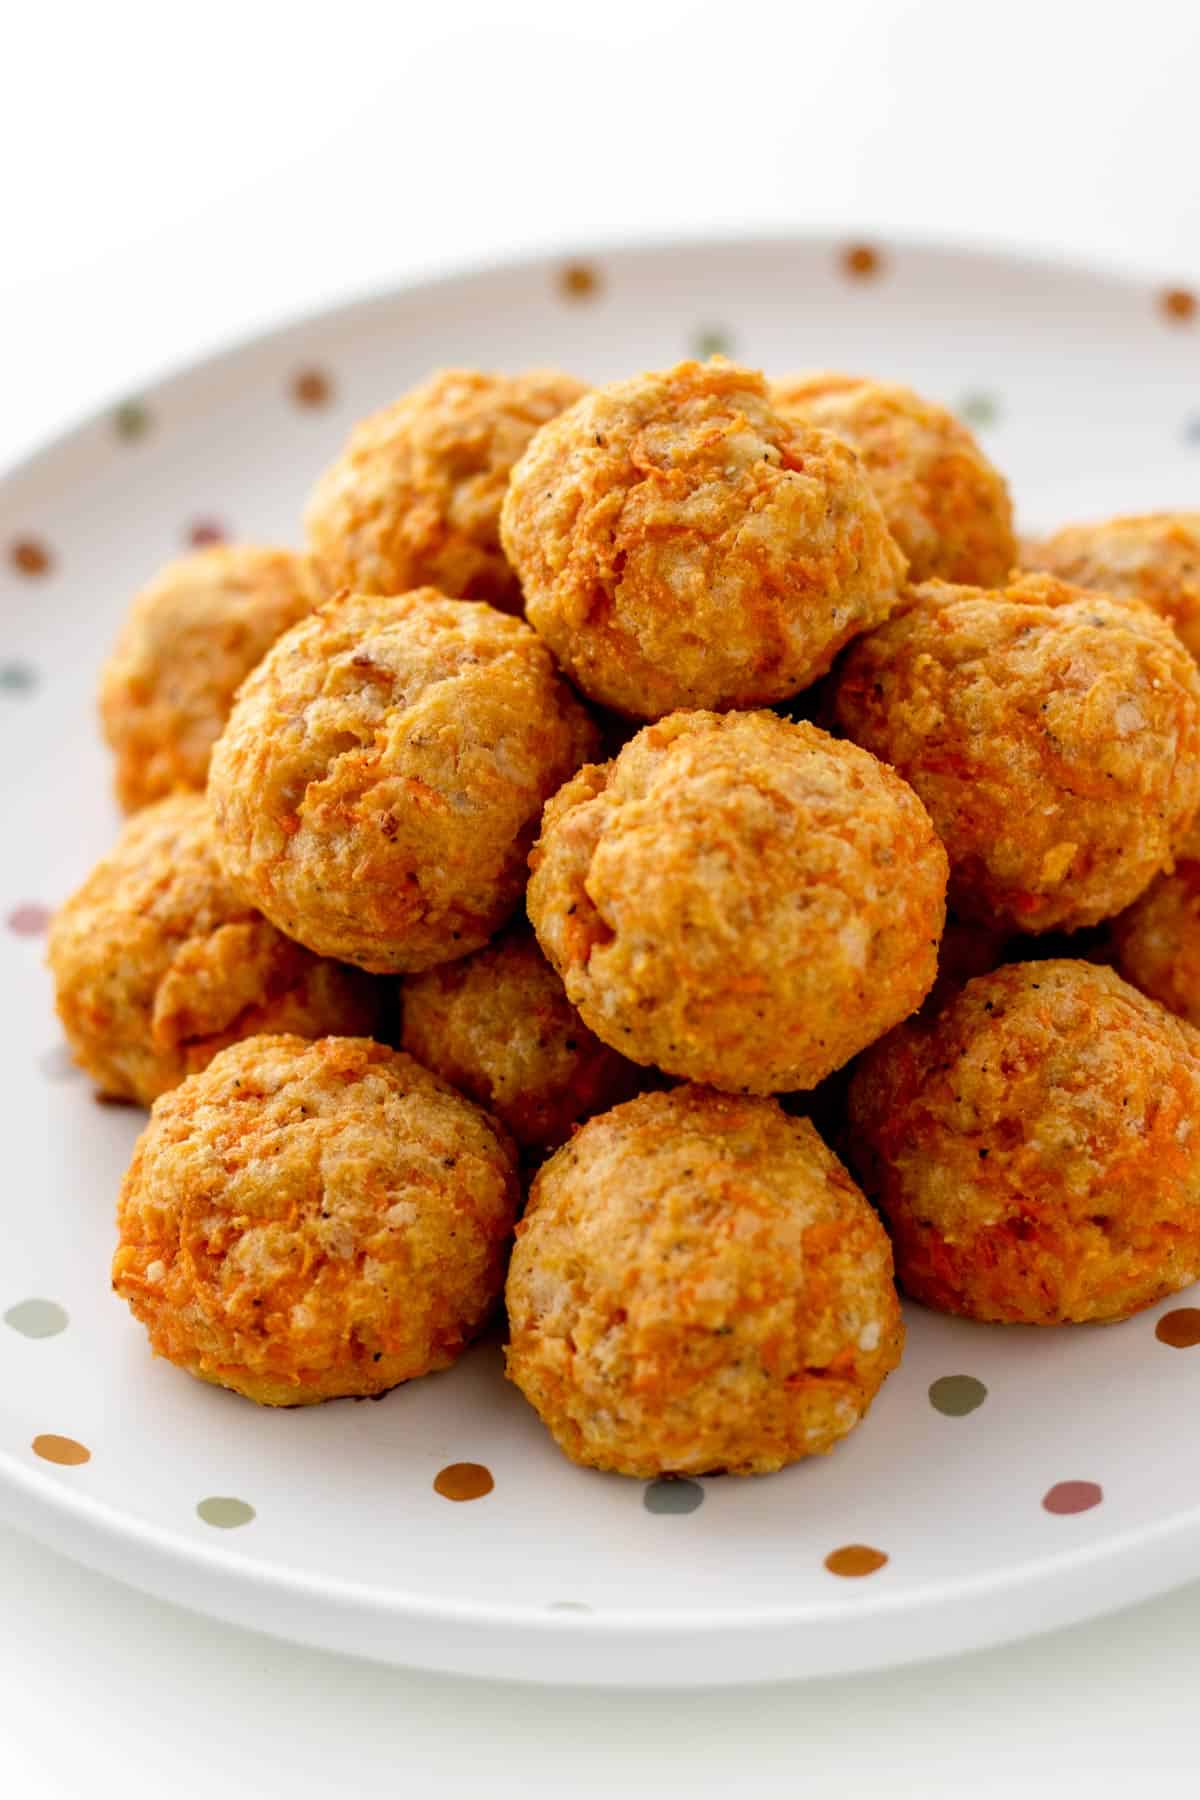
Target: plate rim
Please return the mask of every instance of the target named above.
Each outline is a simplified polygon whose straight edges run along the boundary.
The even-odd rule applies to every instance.
[[[12,1452],[0,1448],[0,1480],[49,1512],[60,1510],[118,1548],[136,1548],[148,1541],[157,1554],[180,1558],[196,1574],[220,1572],[293,1596],[300,1592],[354,1608],[411,1621],[488,1626],[530,1624],[542,1629],[652,1634],[675,1631],[697,1633],[814,1627],[845,1618],[845,1607],[831,1594],[830,1602],[790,1607],[761,1606],[727,1610],[606,1608],[585,1613],[543,1605],[430,1598],[392,1586],[318,1574],[294,1564],[248,1557],[221,1543],[189,1538],[178,1528],[138,1520],[106,1500],[63,1486],[58,1479],[20,1462]],[[1127,1527],[1092,1543],[1069,1546],[999,1570],[935,1581],[889,1593],[886,1585],[865,1590],[857,1609],[860,1621],[902,1613],[924,1613],[949,1601],[967,1603],[1034,1586],[1052,1574],[1074,1575],[1146,1548],[1165,1549],[1175,1537],[1200,1536],[1200,1503],[1145,1526]],[[52,1538],[29,1526],[31,1534],[48,1543]]]
[[[870,1585],[848,1610],[843,1584],[828,1600],[780,1606],[572,1610],[512,1601],[481,1601],[415,1594],[393,1584],[373,1585],[283,1562],[257,1560],[222,1542],[193,1539],[182,1528],[155,1524],[65,1483],[0,1447],[0,1488],[20,1502],[12,1522],[41,1542],[63,1550],[61,1523],[97,1552],[94,1560],[69,1547],[66,1554],[111,1574],[129,1554],[150,1553],[155,1569],[175,1564],[192,1582],[216,1575],[251,1594],[326,1603],[361,1617],[493,1633],[502,1628],[531,1632],[540,1639],[649,1640],[675,1632],[702,1639],[800,1633],[834,1622],[867,1633],[873,1624],[903,1617],[917,1624],[940,1612],[1041,1589],[1050,1595],[1090,1570],[1124,1569],[1173,1545],[1187,1545],[1190,1569],[1140,1588],[1143,1598],[1200,1575],[1200,1502],[1161,1518],[978,1574],[934,1579],[898,1592]],[[599,236],[583,244],[550,242],[485,259],[459,259],[415,269],[402,281],[300,309],[262,328],[225,337],[210,348],[146,372],[73,421],[38,440],[0,467],[0,495],[102,427],[132,392],[149,399],[208,371],[219,371],[244,358],[257,358],[311,330],[341,330],[418,297],[430,302],[501,276],[521,278],[580,259],[629,270],[682,255],[838,254],[854,241],[871,241],[891,257],[993,266],[1011,275],[1072,280],[1128,295],[1166,289],[1176,280],[1128,262],[1072,255],[990,238],[959,240],[852,224],[844,230],[813,227]],[[1051,1602],[1045,1628],[1097,1616],[1125,1602],[1098,1591],[1059,1615]],[[910,1651],[901,1659],[892,1649],[853,1665],[866,1668],[954,1652],[966,1643],[942,1650]],[[982,1643],[1026,1636],[1039,1626],[1014,1613],[1009,1631],[988,1630]],[[178,1598],[167,1583],[146,1578],[149,1591]]]
[[[1180,278],[1115,258],[1060,255],[1044,247],[991,236],[957,242],[934,233],[895,232],[863,226],[845,229],[782,227],[743,232],[734,227],[698,233],[599,234],[585,244],[552,240],[491,259],[452,258],[415,269],[403,280],[300,308],[271,325],[219,338],[209,349],[165,360],[106,392],[106,398],[0,464],[0,489],[105,423],[133,394],[141,399],[248,354],[258,354],[312,326],[341,325],[396,304],[418,293],[431,296],[475,285],[493,275],[524,275],[577,260],[635,263],[666,256],[711,251],[761,253],[773,250],[826,251],[833,254],[863,240],[891,254],[999,264],[1006,269],[1099,283],[1110,289],[1155,292],[1174,286]]]

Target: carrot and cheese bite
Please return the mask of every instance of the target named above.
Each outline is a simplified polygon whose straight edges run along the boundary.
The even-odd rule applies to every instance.
[[[909,580],[917,583],[933,578],[991,588],[1002,584],[1018,560],[1008,486],[964,424],[945,409],[902,385],[824,371],[785,378],[770,385],[771,404],[783,415],[831,432],[853,446],[864,464],[892,534],[909,561]]]
[[[514,470],[501,515],[502,541],[524,587],[527,615],[585,696],[632,717],[654,719],[680,707],[748,707],[784,700],[822,675],[849,639],[886,617],[896,603],[905,566],[857,455],[837,438],[784,418],[770,406],[764,377],[719,358],[634,377],[590,392],[539,432]]]
[[[493,1113],[523,1149],[543,1149],[561,1144],[578,1122],[636,1093],[643,1072],[597,1038],[585,1024],[524,923],[507,930],[483,950],[408,978],[403,985],[403,1049]]]
[[[848,737],[891,764],[922,798],[950,857],[950,907],[965,919],[1025,933],[1090,926],[1124,909],[1181,851],[1200,803],[1200,672],[1169,626],[1146,607],[1086,592],[1035,574],[990,591],[932,582],[913,590],[891,620],[852,647],[838,672],[832,710]]]
[[[1093,523],[1070,525],[1026,547],[1024,567],[1044,570],[1081,587],[1142,601],[1171,624],[1194,657],[1200,658],[1200,512],[1180,511],[1118,517]]]
[[[286,938],[231,888],[218,859],[205,797],[182,793],[144,808],[129,820],[112,850],[57,913],[49,935],[48,958],[55,985],[58,1011],[72,1054],[106,1097],[150,1103],[230,1043],[261,1032],[290,1032],[305,1037],[372,1032],[381,1014],[380,987],[362,972],[321,958]]]
[[[213,756],[209,787],[221,855],[232,884],[282,930],[314,951],[379,972],[413,972],[482,947],[517,908],[525,888],[527,857],[545,800],[590,756],[598,742],[594,723],[559,675],[547,648],[528,625],[485,604],[456,601],[425,588],[399,597],[341,594],[284,635],[244,686]]]
[[[903,1332],[887,1235],[859,1190],[807,1121],[786,1115],[777,1103],[685,1086],[637,1098],[589,1121],[538,1173],[520,1226],[505,1293],[511,1334],[506,1369],[569,1458],[581,1464],[631,1475],[771,1472],[808,1455],[828,1451],[860,1422],[901,1353]]]
[[[637,1062],[729,1090],[763,1093],[809,1088],[919,1006],[933,982],[943,922],[946,858],[923,806],[908,786],[872,756],[815,728],[767,713],[680,712],[641,730],[610,764],[586,766],[547,806],[531,863],[528,910],[543,949],[564,981],[568,997],[597,1036]]]
[[[305,560],[285,549],[237,545],[205,548],[169,564],[136,595],[101,674],[99,704],[102,729],[116,757],[115,784],[119,803],[128,812],[173,792],[204,790],[212,747],[223,728],[240,683],[282,633],[310,610],[316,596]]]
[[[191,1374],[268,1405],[300,1405],[345,1395],[370,1395],[453,1362],[488,1317],[500,1293],[519,1193],[513,1146],[493,1120],[408,1057],[366,1039],[264,1036],[235,1045],[156,1104],[121,1190],[112,1284],[147,1329],[153,1350]]]
[[[898,1279],[906,1292],[934,1308],[984,1321],[1045,1325],[1120,1319],[1200,1278],[1200,1034],[1107,969],[1070,958],[1009,965],[972,980],[939,1012],[902,1025],[859,1061],[849,1090],[850,1153],[867,1193],[879,1202],[892,1234]]]
[[[1112,922],[1110,934],[1114,966],[1130,983],[1194,1025],[1200,1026],[1200,862],[1189,859],[1180,861],[1171,873],[1160,876],[1131,907]]]
[[[457,368],[440,370],[392,404],[357,424],[343,453],[319,480],[306,512],[307,538],[318,579],[327,595],[345,586],[359,593],[393,594],[428,585],[454,597],[487,601],[506,611],[521,612],[520,585],[499,543],[499,514],[510,472],[537,430],[585,392],[583,384],[558,370],[539,370],[509,375]]]

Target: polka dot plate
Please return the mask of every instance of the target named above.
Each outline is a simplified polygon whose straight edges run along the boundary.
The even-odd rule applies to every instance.
[[[93,715],[96,669],[132,589],[180,547],[233,537],[294,541],[307,488],[355,420],[440,363],[558,364],[599,379],[718,349],[779,372],[815,364],[896,376],[961,409],[1011,478],[1024,531],[1121,510],[1196,505],[1200,487],[1200,308],[1177,278],[1159,286],[1007,257],[889,244],[808,239],[585,253],[443,280],[296,324],[128,396],[16,470],[0,485],[0,742],[5,824],[0,873],[0,1104],[6,1149],[0,1287],[0,1514],[83,1561],[191,1606],[282,1635],[417,1666],[549,1681],[682,1684],[832,1673],[947,1653],[1079,1619],[1200,1575],[1200,1448],[1188,1425],[1200,1403],[1200,1309],[1185,1295],[1119,1327],[1041,1333],[976,1327],[909,1308],[909,1350],[864,1427],[836,1453],[770,1478],[638,1483],[581,1471],[562,1459],[502,1372],[499,1342],[479,1344],[456,1368],[367,1403],[264,1412],[150,1359],[141,1331],[108,1290],[115,1192],[140,1125],[136,1110],[99,1106],[57,1039],[42,954],[48,912],[82,877],[117,825]]]

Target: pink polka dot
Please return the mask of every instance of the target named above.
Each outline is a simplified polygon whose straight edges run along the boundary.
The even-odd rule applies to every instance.
[[[15,907],[8,915],[6,921],[9,930],[20,936],[38,936],[45,932],[52,916],[51,910],[43,904],[32,902],[26,902]]]
[[[198,548],[224,543],[227,539],[227,532],[220,521],[210,518],[201,518],[191,522],[187,529],[187,541],[192,546]]]
[[[1080,1480],[1069,1480],[1053,1485],[1043,1497],[1042,1504],[1045,1510],[1053,1514],[1062,1515],[1074,1514],[1089,1510],[1102,1502],[1103,1494],[1101,1486],[1095,1482]]]

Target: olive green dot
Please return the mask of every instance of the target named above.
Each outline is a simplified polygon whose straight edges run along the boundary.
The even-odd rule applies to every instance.
[[[697,357],[704,360],[717,355],[729,356],[732,352],[732,336],[728,331],[720,327],[713,326],[704,328],[697,332],[694,341],[694,350]]]
[[[949,1375],[935,1380],[928,1389],[930,1402],[936,1410],[945,1415],[953,1417],[965,1416],[982,1405],[987,1395],[987,1387],[976,1378],[966,1375]]]
[[[998,422],[1000,415],[1000,405],[993,395],[980,392],[971,392],[963,396],[958,407],[959,414],[967,423],[978,428],[985,428]]]
[[[214,1496],[203,1499],[197,1506],[196,1511],[201,1520],[210,1525],[222,1529],[231,1529],[250,1523],[255,1517],[255,1509],[243,1500],[233,1497]]]
[[[146,409],[140,402],[131,400],[123,404],[116,410],[113,420],[114,428],[118,437],[127,442],[132,442],[144,436],[149,427],[149,415]]]

